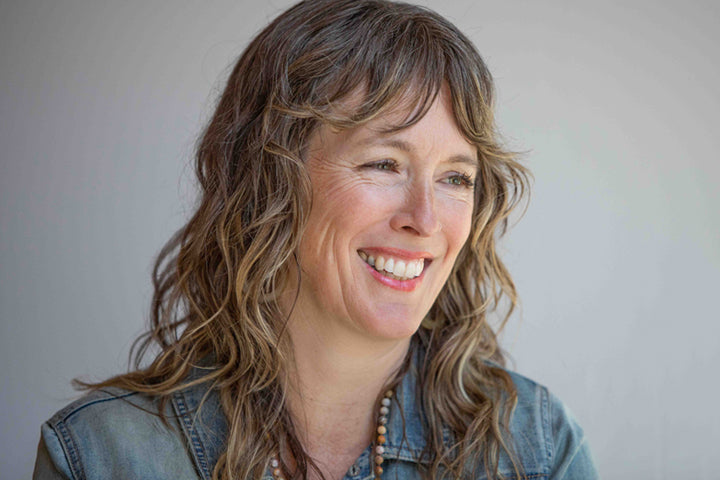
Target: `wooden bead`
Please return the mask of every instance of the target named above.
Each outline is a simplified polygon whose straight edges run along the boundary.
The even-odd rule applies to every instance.
[[[381,402],[380,414],[378,418],[377,434],[378,433],[375,449],[375,453],[374,462],[376,465],[374,469],[375,480],[380,480],[384,470],[381,466],[384,462],[384,456],[385,450],[382,445],[386,443],[387,439],[386,437],[387,429],[385,425],[388,421],[389,407],[391,403],[391,399],[394,393],[391,389],[385,392],[384,397]],[[270,458],[271,472],[275,480],[286,480],[282,475],[282,472],[278,458],[274,456]]]

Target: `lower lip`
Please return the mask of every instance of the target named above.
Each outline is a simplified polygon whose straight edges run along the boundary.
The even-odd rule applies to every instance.
[[[380,273],[368,264],[360,259],[373,277],[383,284],[391,288],[401,291],[405,291],[407,292],[415,290],[423,278],[425,273],[425,269],[418,277],[406,280],[399,280],[388,277]]]

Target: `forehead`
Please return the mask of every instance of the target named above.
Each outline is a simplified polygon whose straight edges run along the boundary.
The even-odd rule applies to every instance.
[[[448,93],[441,91],[421,115],[406,104],[389,109],[355,127],[344,128],[325,125],[319,128],[319,137],[324,137],[322,143],[326,148],[332,144],[342,150],[353,148],[371,149],[376,148],[392,149],[412,154],[434,151],[442,151],[443,156],[451,157],[456,161],[478,166],[477,148],[467,140],[458,125],[454,115]],[[351,104],[347,102],[343,108],[350,108]],[[414,122],[408,125],[408,119]]]

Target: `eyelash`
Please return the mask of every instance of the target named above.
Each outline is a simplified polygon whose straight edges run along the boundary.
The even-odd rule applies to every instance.
[[[367,165],[370,167],[379,170],[393,171],[397,171],[398,165],[396,161],[389,159],[385,159]]]
[[[474,180],[470,175],[463,173],[457,173],[448,178],[450,184],[456,186],[461,186],[470,189],[474,188],[475,184]],[[456,178],[461,182],[457,183],[452,183]]]
[[[471,176],[466,173],[456,172],[446,179],[448,184],[456,187],[473,188],[475,187],[475,181]],[[387,158],[386,159],[367,164],[366,167],[384,171],[391,171],[396,172],[398,169],[398,163],[394,160]],[[455,184],[455,180],[459,180],[459,182]]]
[[[465,173],[455,172],[447,180],[448,184],[453,186],[469,188],[470,189],[475,187],[475,183],[472,177]],[[385,159],[365,165],[366,167],[384,171],[398,171],[398,163],[391,159]],[[459,180],[459,182],[455,184],[455,180]]]

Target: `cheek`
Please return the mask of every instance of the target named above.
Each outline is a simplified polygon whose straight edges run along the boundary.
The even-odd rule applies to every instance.
[[[314,183],[315,192],[310,215],[301,243],[300,251],[305,257],[319,260],[328,265],[340,265],[344,260],[349,246],[357,235],[366,232],[378,222],[387,217],[389,210],[393,208],[387,190],[366,182],[349,180],[341,177],[326,178]]]
[[[467,240],[471,229],[473,206],[467,202],[452,202],[442,210],[442,223],[445,234],[452,253],[457,254]]]
[[[313,205],[313,209],[317,208],[318,212],[323,212],[322,219],[318,219],[333,225],[337,229],[356,230],[362,226],[371,224],[387,215],[394,208],[393,204],[399,195],[393,195],[392,189],[363,181],[355,181],[353,182],[346,182],[328,189],[321,195]]]

